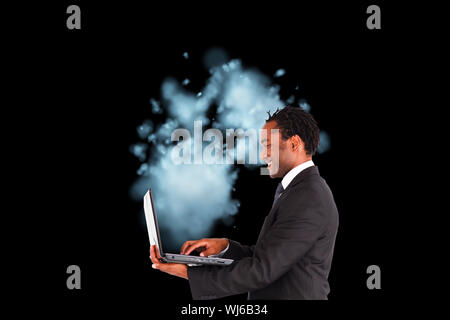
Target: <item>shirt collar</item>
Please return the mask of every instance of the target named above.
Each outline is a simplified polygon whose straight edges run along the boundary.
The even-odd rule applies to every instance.
[[[314,166],[314,164],[312,160],[310,160],[300,164],[289,171],[283,178],[281,182],[284,189],[286,189],[290,183],[300,172],[309,167]]]

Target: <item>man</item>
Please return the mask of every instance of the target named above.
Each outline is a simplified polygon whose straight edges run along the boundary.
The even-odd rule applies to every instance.
[[[195,250],[201,251],[202,256],[218,255],[236,260],[230,265],[224,267],[212,266],[188,267],[183,264],[165,264],[158,261],[159,255],[155,247],[151,247],[151,257],[154,268],[189,280],[192,295],[194,299],[213,299],[248,292],[248,299],[326,299],[329,292],[328,275],[330,270],[338,224],[338,212],[331,192],[325,180],[321,178],[312,158],[316,151],[319,143],[319,129],[313,117],[301,108],[289,106],[270,115],[263,128],[270,132],[271,129],[279,129],[281,133],[278,137],[278,168],[274,168],[272,161],[276,154],[271,145],[276,143],[269,134],[261,139],[263,160],[267,162],[271,178],[282,178],[277,188],[273,205],[263,224],[256,245],[248,246],[226,239],[204,239],[185,242],[181,249],[181,254],[188,254]]]

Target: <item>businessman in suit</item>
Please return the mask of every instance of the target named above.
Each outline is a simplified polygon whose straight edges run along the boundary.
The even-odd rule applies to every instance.
[[[274,168],[272,156],[276,153],[272,149],[273,142],[270,133],[260,141],[263,146],[263,160],[267,162],[271,178],[281,178],[275,193],[273,205],[265,220],[255,245],[249,246],[225,238],[186,241],[181,248],[181,254],[189,254],[194,250],[201,251],[202,256],[219,256],[236,260],[231,265],[223,267],[213,266],[189,267],[183,264],[161,263],[156,249],[153,245],[150,251],[154,268],[189,280],[192,295],[194,299],[213,299],[248,292],[248,299],[281,299],[285,300],[326,299],[330,289],[328,281],[338,226],[338,212],[331,191],[312,160],[319,143],[319,129],[312,115],[300,108],[288,106],[271,114],[262,129],[279,129],[278,144],[278,168]]]

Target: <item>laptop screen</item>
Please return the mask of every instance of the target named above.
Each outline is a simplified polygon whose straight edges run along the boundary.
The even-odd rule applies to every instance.
[[[159,251],[161,256],[163,255],[157,222],[156,213],[154,209],[151,192],[150,188],[146,193],[144,197],[144,208],[147,227],[150,243],[152,245],[156,245]]]

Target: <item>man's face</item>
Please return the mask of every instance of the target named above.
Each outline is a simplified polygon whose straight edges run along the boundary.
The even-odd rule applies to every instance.
[[[283,140],[281,134],[281,130],[278,130],[278,135],[271,134],[271,129],[276,129],[277,125],[276,121],[268,121],[263,127],[263,132],[265,129],[267,134],[261,136],[260,142],[262,146],[262,151],[260,155],[262,161],[265,161],[268,165],[269,173],[271,178],[282,178],[291,168],[292,160],[294,155],[292,150],[289,147],[289,140]]]

